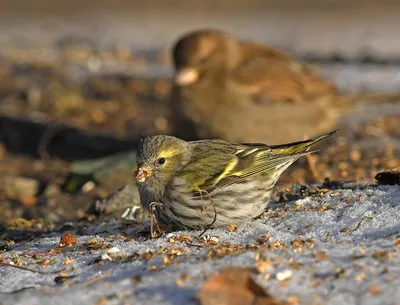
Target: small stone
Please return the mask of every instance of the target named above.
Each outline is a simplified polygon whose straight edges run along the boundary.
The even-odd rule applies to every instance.
[[[50,198],[48,197],[52,197],[60,193],[61,191],[60,186],[55,184],[49,184],[46,188],[44,192],[45,197]]]
[[[289,279],[292,275],[292,271],[288,269],[285,270],[277,273],[276,277],[279,281],[283,281]]]
[[[17,199],[35,197],[39,190],[40,182],[37,180],[29,178],[21,177],[10,176],[6,176],[1,179],[0,184],[0,189],[1,187],[8,198]]]

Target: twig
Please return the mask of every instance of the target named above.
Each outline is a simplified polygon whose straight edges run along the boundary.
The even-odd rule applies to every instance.
[[[111,272],[106,272],[106,273],[97,277],[93,278],[86,282],[85,283],[86,287],[87,286],[96,282],[110,276],[111,274]]]
[[[312,154],[310,153],[306,155],[307,160],[312,174],[316,180],[316,181],[320,181],[322,180],[321,177],[318,172],[315,165],[316,161],[315,162],[314,156],[310,155]],[[303,137],[304,140],[306,140],[308,139],[308,135],[306,133]]]
[[[204,244],[195,244],[188,242],[184,243],[188,246],[190,246],[200,248],[204,247]]]
[[[307,154],[306,156],[310,169],[312,173],[312,174],[316,180],[317,181],[321,181],[322,179],[317,170],[315,165],[316,163],[314,156],[310,154]]]
[[[329,231],[326,235],[326,242],[328,243],[332,242],[332,238],[330,233]]]
[[[202,200],[202,192],[205,192],[209,199],[212,207],[213,207],[214,211],[214,218],[212,222],[208,225],[206,227],[199,235],[198,237],[201,238],[211,227],[216,221],[217,219],[217,211],[215,207],[214,201],[212,199],[210,195],[206,190],[201,190],[199,187],[197,190],[200,194]]]
[[[59,270],[53,271],[44,271],[36,270],[21,266],[16,265],[9,263],[0,262],[0,266],[4,266],[11,267],[15,268],[32,272],[42,274],[52,274],[59,273],[65,270],[67,268],[65,267]]]
[[[359,229],[359,228],[361,225],[363,221],[367,220],[371,220],[373,218],[369,216],[363,216],[362,218],[354,229],[353,232],[354,232]]]
[[[156,224],[158,230],[161,236],[163,232],[164,231],[162,231],[156,218],[154,212],[156,208],[157,205],[162,204],[158,202],[152,202],[151,204],[150,202],[149,208],[151,213],[150,222],[150,228],[151,238],[153,238],[157,237],[154,233],[153,227],[155,223],[155,226]]]

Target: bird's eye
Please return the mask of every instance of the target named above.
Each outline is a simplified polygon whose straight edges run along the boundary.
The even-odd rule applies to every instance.
[[[157,164],[163,165],[166,161],[164,157],[160,157],[162,158],[158,158],[157,162],[159,163]]]
[[[199,63],[201,64],[205,64],[208,60],[208,57],[203,57],[199,59]]]

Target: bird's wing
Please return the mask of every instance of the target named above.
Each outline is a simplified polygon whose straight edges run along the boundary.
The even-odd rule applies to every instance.
[[[305,65],[297,62],[289,56],[283,53],[263,45],[247,42],[242,42],[243,58],[241,65],[232,73],[232,80],[242,91],[254,96],[256,102],[297,102],[305,100],[310,97],[332,93],[336,90],[332,84],[319,77],[317,73]]]
[[[199,156],[178,173],[182,177],[187,177],[187,181],[194,181],[190,187],[192,191],[197,192],[200,190],[210,192],[219,187],[234,183],[243,179],[260,173],[268,170],[272,170],[288,162],[294,161],[304,154],[274,154],[269,146],[262,144],[227,144],[226,148],[209,146],[208,148],[203,146],[204,152],[199,152],[195,154]]]
[[[180,169],[177,176],[190,182],[189,189],[196,192],[200,188],[205,190],[211,185],[209,181],[229,170],[235,161],[236,157],[235,154],[236,148],[231,144],[221,140],[205,140],[201,141],[190,142],[193,150],[191,158],[187,165]]]
[[[189,181],[193,181],[191,188],[192,192],[201,190],[209,192],[219,187],[235,183],[244,179],[264,172],[277,170],[286,164],[290,163],[307,154],[312,153],[309,149],[311,146],[335,134],[339,130],[335,130],[326,134],[302,141],[279,145],[271,146],[256,143],[238,144],[231,144],[224,141],[197,141],[196,150],[193,155],[195,159],[190,162],[180,173],[183,177],[187,175]]]

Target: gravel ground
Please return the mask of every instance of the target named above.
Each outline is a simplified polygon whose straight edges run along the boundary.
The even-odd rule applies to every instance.
[[[130,226],[112,221],[78,228],[75,224],[66,229],[77,236],[77,245],[57,249],[61,233],[47,234],[33,240],[10,243],[7,250],[0,254],[0,261],[48,273],[36,273],[7,266],[0,266],[0,294],[2,304],[104,304],[197,304],[194,298],[203,283],[222,267],[232,266],[248,268],[256,281],[276,299],[299,304],[399,304],[400,264],[398,253],[400,245],[400,224],[399,186],[381,186],[362,189],[323,191],[316,196],[274,205],[262,218],[237,227],[210,230],[208,241],[196,239],[199,232],[175,232],[156,239],[143,238],[145,225]]]

